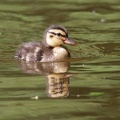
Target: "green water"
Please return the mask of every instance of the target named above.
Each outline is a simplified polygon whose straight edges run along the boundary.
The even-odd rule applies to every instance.
[[[120,120],[120,1],[118,0],[46,0],[0,0],[0,120]],[[54,75],[60,78],[65,87],[66,95],[63,97],[57,96],[57,98],[53,98],[50,94],[50,89],[54,89],[55,85],[50,88],[49,78],[48,78],[51,74],[49,70],[41,71],[41,65],[36,64],[20,63],[14,59],[14,55],[17,48],[19,44],[23,42],[32,41],[37,41],[42,40],[43,31],[51,24],[57,24],[65,26],[68,30],[70,39],[71,38],[78,43],[75,47],[67,46],[70,51],[72,58],[75,58],[70,60],[70,67],[66,65],[57,63],[58,68],[64,69],[64,73],[62,74],[58,71]],[[47,69],[51,64],[47,64],[42,65]],[[71,76],[63,79],[64,74],[65,75]],[[56,72],[56,67],[52,73]],[[59,86],[59,82],[55,84]],[[63,88],[55,89],[55,91]],[[56,63],[53,64],[56,66]],[[62,81],[66,81],[65,83]]]

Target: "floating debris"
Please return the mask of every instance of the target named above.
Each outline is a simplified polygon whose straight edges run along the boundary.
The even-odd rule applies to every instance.
[[[80,97],[79,93],[78,95],[77,93],[77,97]]]
[[[38,100],[40,98],[37,96],[35,96],[30,99]]]
[[[100,21],[102,23],[104,23],[106,20],[103,18],[101,18]]]
[[[95,9],[94,11],[93,9],[92,13],[96,13]]]

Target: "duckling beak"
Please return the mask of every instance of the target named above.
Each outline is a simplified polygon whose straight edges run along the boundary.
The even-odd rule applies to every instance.
[[[73,41],[69,38],[67,36],[64,42],[66,44],[72,45],[76,45],[76,42]]]

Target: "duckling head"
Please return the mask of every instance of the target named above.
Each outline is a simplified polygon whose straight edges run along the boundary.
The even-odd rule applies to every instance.
[[[45,32],[45,38],[46,42],[49,46],[54,47],[59,46],[63,44],[75,45],[76,43],[70,39],[69,39],[67,30],[62,26],[54,25],[50,26]]]

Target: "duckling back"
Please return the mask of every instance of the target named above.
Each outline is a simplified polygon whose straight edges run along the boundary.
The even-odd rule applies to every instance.
[[[66,59],[70,57],[70,54],[66,48],[62,46],[52,47],[47,46],[44,42],[27,42],[29,43],[24,43],[21,45],[19,47],[15,55],[16,58],[26,61],[36,62],[37,61],[43,62],[54,61]]]
[[[27,61],[38,61],[42,59],[42,53],[43,55],[42,51],[42,47],[41,43],[35,42],[27,42],[29,43],[24,43],[20,45],[15,55],[16,58]]]

